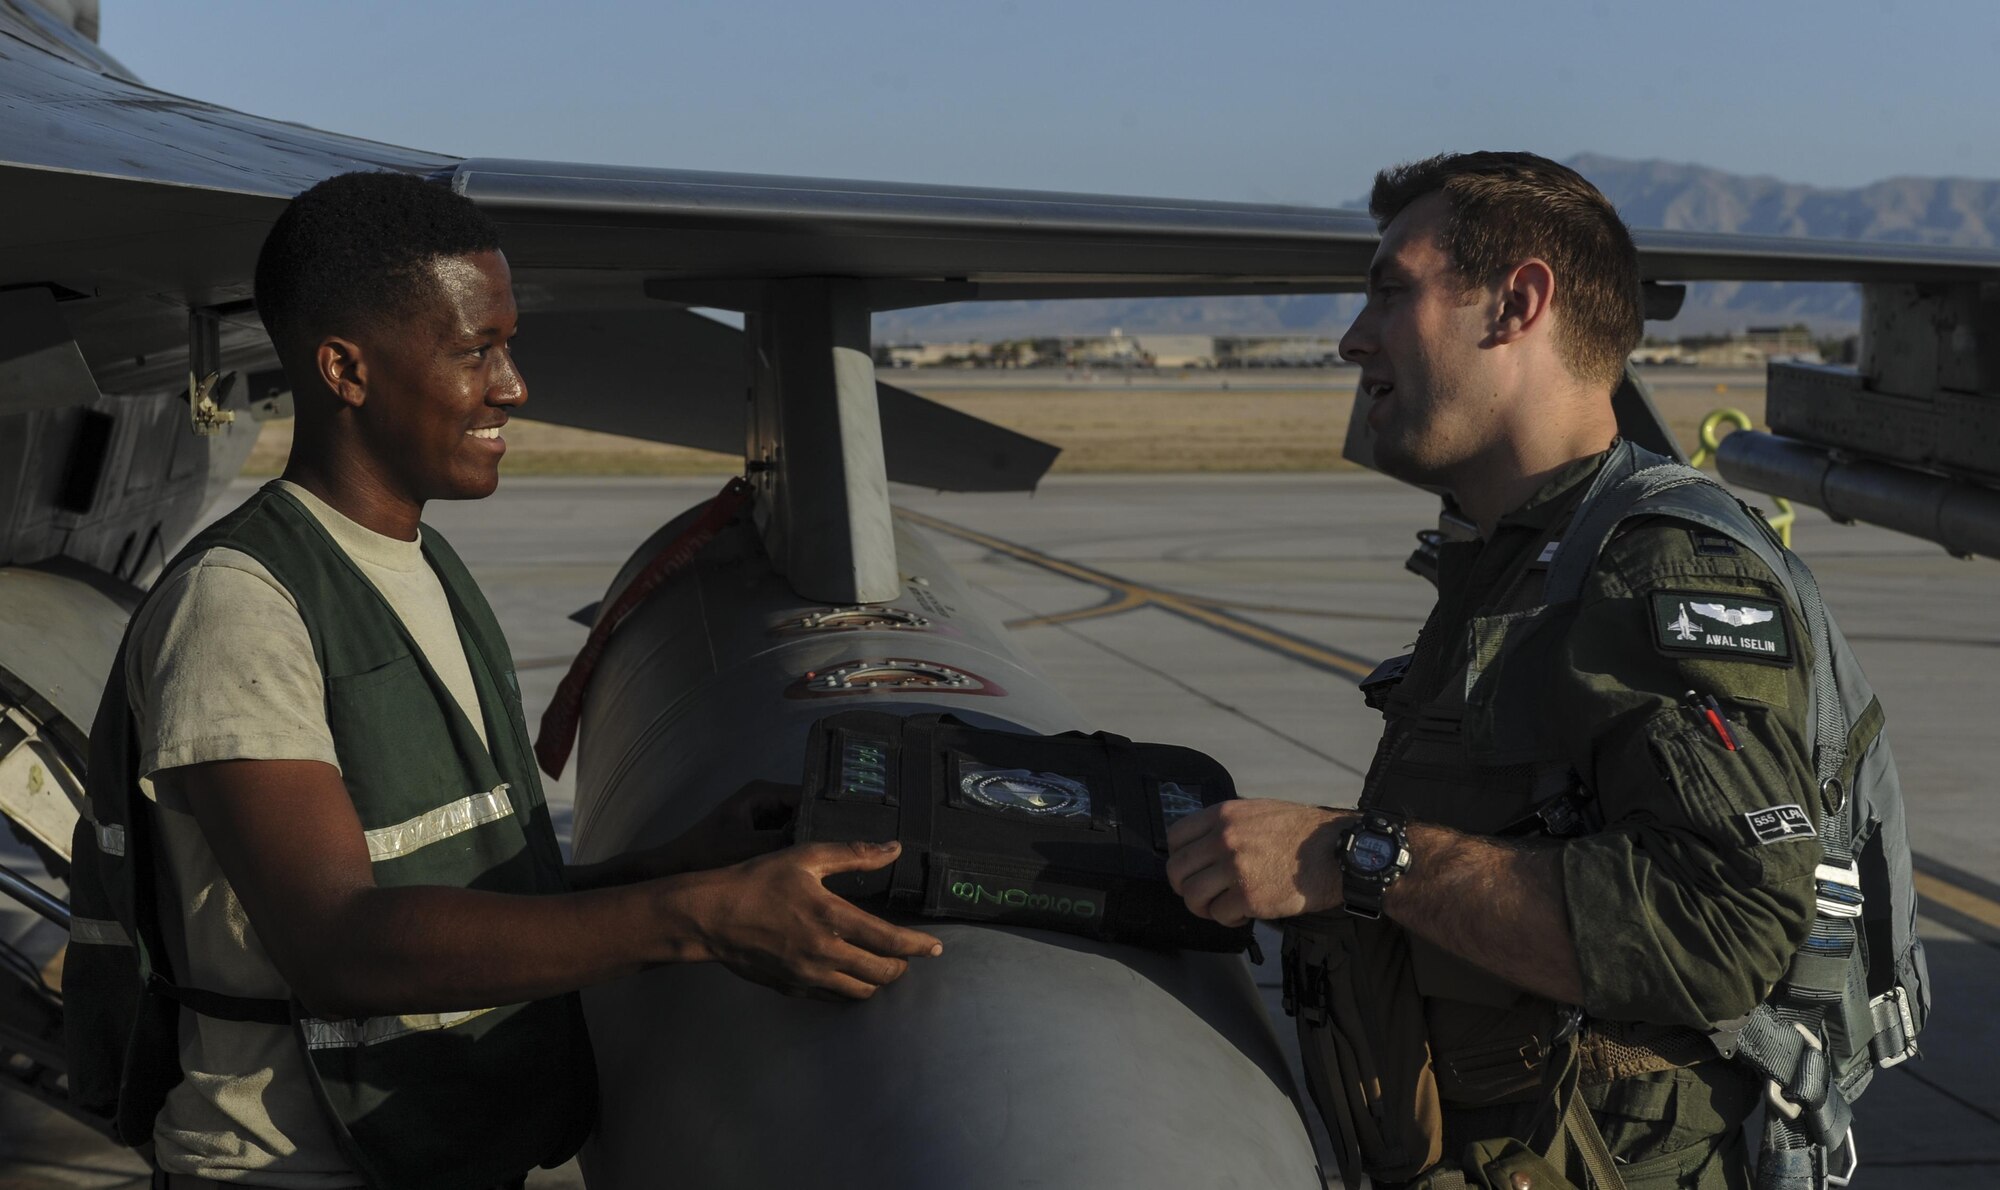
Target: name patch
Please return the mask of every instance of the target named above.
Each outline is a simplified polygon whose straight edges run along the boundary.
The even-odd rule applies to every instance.
[[[1772,601],[1715,593],[1663,591],[1651,594],[1651,614],[1655,642],[1663,651],[1707,654],[1782,663],[1791,661],[1792,654],[1782,606]]]
[[[1760,844],[1767,845],[1792,839],[1815,837],[1816,832],[1809,815],[1799,804],[1788,804],[1745,812],[1744,816],[1753,835]]]

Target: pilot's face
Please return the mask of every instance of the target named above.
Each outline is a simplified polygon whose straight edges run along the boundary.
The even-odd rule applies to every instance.
[[[1437,237],[1448,209],[1444,195],[1434,192],[1409,205],[1386,227],[1371,266],[1366,306],[1340,341],[1341,357],[1362,367],[1359,399],[1368,402],[1367,422],[1374,435],[1374,458],[1381,471],[1407,481],[1449,487],[1451,470],[1484,447],[1496,401],[1492,388],[1481,383],[1484,363],[1480,346],[1489,330],[1484,290],[1467,289]]]
[[[499,462],[506,448],[499,429],[527,396],[524,380],[513,362],[509,342],[515,333],[518,316],[507,261],[498,250],[432,260],[427,267],[435,294],[430,308],[370,337],[368,397],[363,407],[367,438],[385,473],[412,500],[481,498],[497,488]]]

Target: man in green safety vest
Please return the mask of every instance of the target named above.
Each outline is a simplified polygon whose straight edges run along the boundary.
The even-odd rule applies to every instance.
[[[480,1188],[516,1184],[529,1167],[566,1160],[590,1126],[596,1087],[575,990],[656,964],[710,961],[785,992],[863,999],[942,946],[931,936],[889,925],[825,891],[824,875],[891,863],[895,845],[823,844],[777,849],[780,832],[756,829],[770,799],[741,794],[676,843],[597,866],[565,867],[542,796],[506,643],[482,595],[442,537],[419,522],[427,500],[484,498],[497,488],[504,425],[528,394],[510,351],[518,313],[495,229],[469,200],[414,177],[377,173],[334,177],[300,195],[274,225],[258,261],[255,297],[295,394],[296,442],[284,475],[197,538],[168,568],[133,618],[91,737],[90,812],[76,836],[73,941],[65,973],[74,1096],[151,1154],[165,1186]]]

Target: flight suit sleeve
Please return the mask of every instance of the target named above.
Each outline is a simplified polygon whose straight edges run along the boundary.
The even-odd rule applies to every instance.
[[[1817,782],[1805,741],[1812,646],[1803,621],[1764,562],[1723,536],[1679,522],[1657,519],[1636,525],[1608,547],[1582,598],[1552,690],[1554,725],[1601,819],[1603,829],[1563,844],[1563,893],[1580,964],[1586,1012],[1605,1019],[1700,1027],[1742,1015],[1766,997],[1808,932],[1814,908],[1814,870],[1820,859]],[[1715,698],[1735,750],[1686,697]]]

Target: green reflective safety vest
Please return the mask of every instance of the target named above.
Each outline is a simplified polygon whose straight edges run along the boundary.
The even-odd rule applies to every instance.
[[[479,1190],[574,1154],[594,1119],[596,1079],[577,996],[463,1011],[335,1021],[310,1018],[298,1003],[245,999],[178,984],[165,950],[154,874],[160,862],[153,808],[138,786],[138,751],[122,644],[93,727],[87,785],[90,814],[78,826],[73,849],[71,945],[64,972],[70,1095],[78,1105],[109,1118],[125,1144],[145,1145],[167,1093],[180,1082],[179,1013],[184,1009],[220,1018],[290,1025],[296,1034],[323,1110],[345,1155],[371,1187]],[[445,886],[526,895],[566,892],[563,862],[529,748],[510,652],[489,607],[457,556],[434,530],[422,529],[424,552],[447,593],[477,691],[489,749],[392,610],[308,511],[281,490],[266,488],[194,539],[175,562],[220,545],[261,562],[296,600],[325,679],[326,716],[380,887]]]

